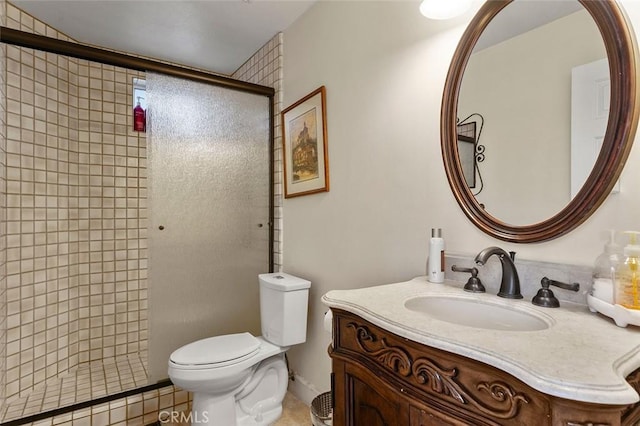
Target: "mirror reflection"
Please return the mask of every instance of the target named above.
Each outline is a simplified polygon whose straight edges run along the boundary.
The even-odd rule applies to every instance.
[[[486,149],[486,157],[479,175],[476,161],[465,173],[465,179],[476,199],[490,215],[508,224],[525,225],[543,221],[562,210],[583,185],[595,162],[605,133],[609,106],[608,66],[604,42],[593,19],[578,1],[546,2],[517,0],[510,4],[497,14],[480,36],[465,69],[460,89],[457,116],[459,121],[474,114],[481,114],[486,121],[482,130],[482,142]],[[464,143],[458,143],[462,168],[468,160],[463,159]],[[480,193],[478,186],[481,179],[483,185]]]

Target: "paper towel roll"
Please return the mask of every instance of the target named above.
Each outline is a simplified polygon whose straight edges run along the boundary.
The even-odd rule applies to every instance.
[[[332,332],[332,311],[328,310],[324,315],[323,327],[325,331],[331,334]]]

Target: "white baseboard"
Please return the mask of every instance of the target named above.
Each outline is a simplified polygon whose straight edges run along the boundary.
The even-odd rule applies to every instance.
[[[298,399],[303,402],[307,405],[310,406],[313,399],[317,396],[323,392],[317,390],[312,384],[302,377],[296,374],[294,376],[295,380],[289,381],[288,391],[294,395]]]

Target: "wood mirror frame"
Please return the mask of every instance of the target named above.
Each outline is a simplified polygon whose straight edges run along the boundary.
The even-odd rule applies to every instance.
[[[441,118],[441,147],[446,174],[454,196],[465,214],[482,231],[496,238],[509,242],[526,243],[550,240],[568,233],[587,219],[604,201],[617,181],[631,150],[638,120],[637,65],[637,49],[633,31],[623,12],[615,1],[599,0],[578,0],[594,20],[602,36],[608,57],[611,81],[611,91],[610,108],[607,127],[601,151],[591,172],[580,191],[561,211],[550,218],[534,224],[518,226],[505,223],[486,212],[475,198],[466,183],[457,151],[457,133],[456,129],[458,98],[464,72],[476,42],[493,17],[514,0],[489,0],[481,8],[467,27],[454,54],[444,87]]]

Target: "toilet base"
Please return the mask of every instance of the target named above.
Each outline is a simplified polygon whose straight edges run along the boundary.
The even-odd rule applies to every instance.
[[[204,393],[195,392],[191,415],[192,419],[199,419],[194,424],[212,426],[267,426],[275,422],[282,415],[282,403],[288,386],[288,373],[283,352],[262,361],[253,373],[242,386],[238,388],[238,392],[234,394],[212,396]]]

